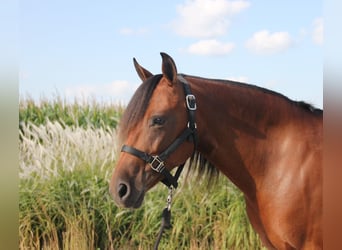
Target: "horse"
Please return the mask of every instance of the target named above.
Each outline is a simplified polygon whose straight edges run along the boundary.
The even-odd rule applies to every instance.
[[[244,194],[247,215],[254,229],[259,235],[263,245],[269,249],[323,249],[322,228],[322,148],[323,111],[301,101],[294,101],[279,93],[253,85],[227,80],[210,79],[178,73],[174,60],[165,53],[161,52],[162,60],[162,74],[154,75],[143,67],[133,58],[135,68],[143,83],[139,86],[126,108],[120,122],[119,132],[120,142],[124,145],[118,159],[109,184],[109,190],[114,200],[119,206],[137,208],[141,206],[145,193],[160,181],[169,186],[177,187],[177,177],[173,176],[170,171],[190,159],[189,172],[195,167],[201,173],[206,173],[211,177],[219,172],[231,180]]]

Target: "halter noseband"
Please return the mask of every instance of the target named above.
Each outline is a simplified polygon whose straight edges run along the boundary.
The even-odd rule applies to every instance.
[[[169,156],[172,153],[186,140],[192,140],[194,144],[194,151],[196,150],[197,142],[197,126],[195,120],[195,112],[197,108],[195,96],[191,92],[190,86],[187,82],[182,75],[178,75],[178,78],[183,84],[185,95],[185,100],[188,113],[188,121],[187,126],[180,136],[175,139],[173,143],[164,151],[158,155],[151,155],[145,152],[139,150],[131,146],[123,145],[121,152],[125,152],[133,155],[141,159],[150,165],[152,169],[156,172],[161,174],[165,177],[162,181],[166,186],[171,187],[177,188],[178,184],[178,179],[183,169],[185,162],[179,166],[174,176],[170,172],[165,166],[165,161]]]

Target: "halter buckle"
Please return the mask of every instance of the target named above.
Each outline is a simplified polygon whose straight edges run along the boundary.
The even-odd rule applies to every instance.
[[[194,111],[197,109],[196,100],[195,96],[191,94],[187,94],[189,95],[186,95],[186,103],[187,107],[189,110]]]
[[[152,156],[153,159],[149,164],[153,170],[159,173],[161,173],[165,168],[164,163],[165,162],[161,160],[157,154],[156,156]]]

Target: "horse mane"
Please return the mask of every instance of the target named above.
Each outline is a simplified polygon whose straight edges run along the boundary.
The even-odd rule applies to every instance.
[[[160,74],[152,76],[142,83],[136,91],[127,106],[120,121],[119,130],[119,139],[121,143],[128,135],[131,129],[133,129],[143,117],[147,109],[151,97],[162,76],[163,75]],[[193,171],[189,171],[194,169],[198,177],[200,177],[203,175],[208,176],[208,184],[211,184],[210,180],[218,176],[219,172],[215,166],[210,162],[199,152],[196,150],[189,160],[188,176],[189,174],[193,175]]]
[[[303,101],[298,101],[294,103],[298,104],[297,105],[306,110],[314,114],[321,115],[323,114],[323,110],[315,107],[313,105]]]
[[[208,80],[221,83],[224,84],[229,84],[238,86],[251,89],[276,96],[277,96],[286,100],[290,103],[303,109],[309,112],[314,114],[319,115],[323,114],[323,110],[315,107],[313,105],[303,101],[296,101],[292,100],[286,96],[278,92],[265,88],[255,85],[236,81],[230,80],[216,79],[212,79],[184,74],[184,76],[186,76],[192,78],[199,79]]]

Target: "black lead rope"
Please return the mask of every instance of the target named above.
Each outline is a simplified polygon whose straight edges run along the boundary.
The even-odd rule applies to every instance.
[[[154,246],[154,250],[158,250],[158,247],[163,233],[165,229],[170,229],[172,228],[171,219],[171,207],[172,201],[173,189],[171,185],[168,186],[169,194],[168,192],[167,202],[167,206],[163,209],[162,216],[161,225],[156,241]],[[174,177],[176,181],[177,182],[184,167],[185,163],[179,166],[176,172]],[[163,183],[166,185],[168,185],[169,184]],[[168,179],[163,179],[166,180]]]
[[[158,247],[163,233],[165,229],[170,229],[172,228],[171,221],[171,210],[172,196],[173,188],[171,187],[169,187],[169,191],[167,199],[167,206],[163,209],[162,216],[161,226],[155,243],[154,246],[154,250],[158,250]]]

